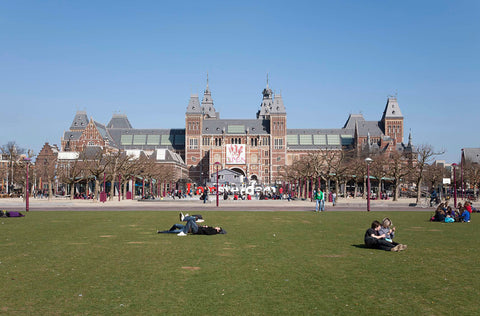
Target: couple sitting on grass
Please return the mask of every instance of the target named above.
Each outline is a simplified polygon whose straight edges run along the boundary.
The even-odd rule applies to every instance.
[[[379,249],[387,251],[393,251],[395,252],[405,250],[407,247],[407,245],[397,243],[392,240],[394,236],[395,227],[391,227],[392,223],[389,218],[383,218],[382,224],[376,220],[372,222],[371,227],[366,231],[364,239],[365,245],[369,248]]]
[[[181,224],[174,224],[169,230],[165,231],[159,231],[156,233],[175,233],[179,236],[187,236],[188,233],[191,233],[195,235],[205,235],[226,234],[226,231],[220,227],[200,226],[196,224],[204,221],[202,215],[195,215],[189,216],[189,214],[185,214],[185,215],[181,212],[179,215],[180,221],[188,222],[185,225]]]

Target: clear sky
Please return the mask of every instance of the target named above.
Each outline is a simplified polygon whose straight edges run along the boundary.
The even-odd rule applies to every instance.
[[[430,144],[437,150],[446,150],[446,154],[438,158],[452,162],[459,161],[461,147],[479,147],[480,89],[480,1],[400,1],[396,0],[306,1],[62,1],[7,1],[0,1],[0,89],[1,119],[0,146],[12,140],[22,147],[38,152],[45,142],[59,145],[64,130],[68,130],[77,110],[84,110],[97,121],[107,124],[113,113],[126,114],[134,128],[184,128],[186,107],[191,94],[204,94],[207,72],[215,107],[223,118],[253,119],[260,106],[268,72],[270,88],[282,95],[287,111],[287,128],[342,128],[350,113],[362,113],[367,120],[380,120],[388,95],[398,94],[398,102],[405,119],[405,142],[411,129],[414,144]]]

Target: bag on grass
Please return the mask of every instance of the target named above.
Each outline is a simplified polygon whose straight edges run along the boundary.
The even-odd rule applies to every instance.
[[[7,212],[7,216],[10,217],[23,217],[26,215],[24,215],[19,212],[15,211],[9,211],[11,212]]]

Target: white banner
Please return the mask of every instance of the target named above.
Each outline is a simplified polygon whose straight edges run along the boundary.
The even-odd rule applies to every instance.
[[[226,163],[229,164],[245,164],[246,160],[245,149],[245,144],[230,144],[226,145]]]

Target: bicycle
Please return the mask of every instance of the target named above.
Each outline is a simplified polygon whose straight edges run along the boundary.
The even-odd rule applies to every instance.
[[[423,208],[431,207],[430,202],[430,198],[428,197],[426,197],[422,199],[420,203],[420,206]]]

